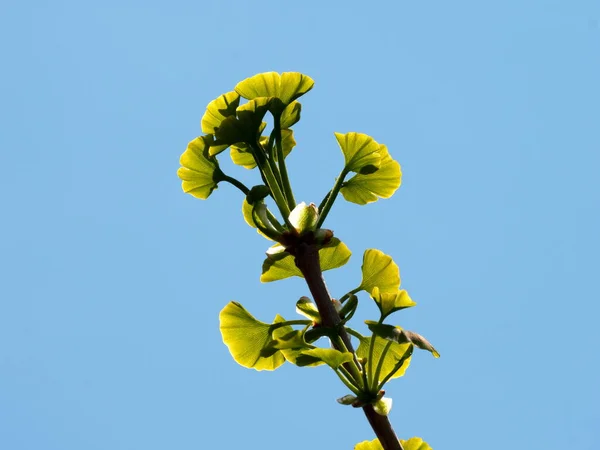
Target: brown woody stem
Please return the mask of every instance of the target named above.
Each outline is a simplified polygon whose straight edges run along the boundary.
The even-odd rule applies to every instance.
[[[347,350],[354,353],[353,347],[349,337],[341,323],[341,319],[335,308],[322,275],[317,245],[312,243],[300,242],[291,250],[295,257],[295,262],[305,279],[321,316],[322,326],[336,329]],[[395,433],[387,416],[379,415],[369,403],[362,408],[369,422],[384,450],[404,450]],[[332,340],[333,344],[336,348],[340,346]],[[337,348],[343,352],[345,349]]]

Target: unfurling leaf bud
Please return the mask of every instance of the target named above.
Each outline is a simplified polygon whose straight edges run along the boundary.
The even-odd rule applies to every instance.
[[[264,199],[269,195],[270,191],[268,187],[264,185],[257,185],[252,187],[246,197],[247,202],[252,205],[256,202]]]
[[[307,206],[305,202],[301,202],[292,210],[289,216],[289,222],[293,225],[297,232],[301,234],[305,232],[314,230],[318,220],[319,215],[318,212],[318,207],[313,203]]]
[[[352,395],[346,395],[342,397],[337,399],[337,402],[343,405],[352,405],[357,399],[358,398]]]

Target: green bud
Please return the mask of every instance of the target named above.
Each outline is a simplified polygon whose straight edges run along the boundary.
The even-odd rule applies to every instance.
[[[262,200],[267,197],[271,193],[268,187],[264,185],[258,185],[253,187],[252,187],[246,197],[247,202],[251,205],[258,201]]]
[[[289,216],[289,222],[293,225],[297,232],[301,234],[305,232],[314,230],[318,220],[319,215],[318,212],[318,207],[313,203],[307,206],[306,203],[302,202],[297,205],[291,212]]]

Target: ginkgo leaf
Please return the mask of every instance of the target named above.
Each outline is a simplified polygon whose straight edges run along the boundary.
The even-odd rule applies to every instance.
[[[272,340],[272,325],[256,320],[241,304],[234,302],[229,302],[220,313],[220,329],[223,340],[235,361],[242,366],[259,370],[273,370],[282,365],[286,360],[279,350],[266,357],[261,355]]]
[[[309,76],[296,72],[285,72],[281,74],[274,72],[268,72],[255,75],[242,81],[236,85],[235,90],[241,96],[249,100],[259,97],[274,97],[279,99],[283,105],[287,105],[313,88],[314,82]]]
[[[380,145],[371,137],[362,133],[351,132],[346,134],[338,133],[334,133],[340,147],[344,155],[345,161],[345,170],[359,173],[363,168],[369,168],[369,170],[374,170],[380,167],[382,154],[380,152]]]
[[[399,344],[393,341],[388,348],[383,361],[377,382],[378,383],[382,382],[389,374],[395,370],[390,379],[398,378],[404,375],[410,364],[411,356],[405,358],[406,352],[409,351],[410,344]],[[359,346],[356,352],[358,358],[368,358],[372,338],[374,339],[373,344],[373,354],[372,352],[373,361],[368,365],[375,371],[381,359],[384,349],[389,341],[376,336],[370,337],[361,336],[359,339]],[[397,367],[398,363],[404,359],[400,367]]]
[[[396,292],[380,292],[379,288],[375,287],[372,291],[371,296],[379,308],[382,316],[382,320],[394,312],[410,307],[416,306],[416,303],[411,299],[406,290],[399,290]]]
[[[380,292],[396,292],[399,288],[401,282],[399,269],[391,257],[376,249],[367,249],[363,255],[362,274],[362,280],[359,288],[371,294],[375,287],[378,287]]]
[[[317,362],[325,363],[333,369],[336,370],[343,364],[353,360],[353,354],[349,352],[342,352],[336,349],[314,348],[313,349],[301,351],[296,360],[296,364],[299,366],[313,365]]]
[[[300,120],[301,112],[301,104],[297,101],[293,101],[287,106],[286,106],[281,115],[280,122],[280,126],[282,130],[289,128]]]
[[[308,297],[301,297],[296,304],[296,312],[301,315],[302,315],[313,321],[313,323],[318,324],[321,322],[321,317],[317,307]]]
[[[239,105],[240,97],[234,90],[218,97],[209,103],[205,112],[201,120],[201,128],[204,133],[214,134],[224,120],[228,117],[236,117],[236,110]],[[224,144],[222,145],[213,145],[211,155],[215,155],[221,152],[227,148],[229,144]]]
[[[270,282],[287,278],[293,276],[297,276],[302,277],[302,273],[296,266],[294,257],[285,251],[273,254],[269,254],[263,263],[262,272],[260,279],[261,282]],[[345,244],[336,238],[332,238],[327,244],[322,247],[319,251],[320,262],[322,271],[324,271],[340,267],[347,263],[352,253]]]
[[[405,450],[433,450],[429,445],[424,442],[421,438],[414,437],[408,440],[399,440]],[[383,450],[383,447],[377,438],[372,441],[364,441],[358,444],[354,448],[354,450]]]
[[[359,173],[343,183],[340,191],[346,200],[350,202],[362,205],[377,201],[380,198],[390,198],[400,186],[402,173],[399,163],[391,158],[387,150],[383,151],[384,145],[381,145],[379,152],[382,155],[379,168],[370,174]]]
[[[222,121],[227,117],[236,115],[236,109],[238,108],[241,96],[234,91],[232,91],[218,97],[207,105],[207,108],[201,120],[201,128],[203,133],[211,134],[215,133],[215,129],[219,127]]]
[[[364,321],[373,333],[373,334],[385,339],[401,344],[410,343],[421,349],[431,352],[435,358],[438,358],[440,355],[434,347],[429,342],[426,338],[412,331],[404,330],[400,327],[387,324],[383,324],[373,321]]]
[[[261,97],[250,101],[240,106],[236,110],[236,116],[229,116],[225,118],[215,130],[216,144],[223,144],[223,145],[211,146],[209,152],[211,156],[218,154],[222,151],[222,147],[235,144],[242,142],[252,142],[259,137],[260,133],[264,128],[262,120],[269,108],[271,99]]]
[[[181,167],[178,169],[177,174],[182,181],[182,187],[183,191],[201,199],[207,199],[216,187],[219,179],[220,172],[216,158],[209,156],[209,148],[206,137],[198,137],[189,143],[185,152],[181,155],[180,160]]]

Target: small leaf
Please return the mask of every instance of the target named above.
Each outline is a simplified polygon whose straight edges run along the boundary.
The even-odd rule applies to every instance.
[[[272,340],[271,325],[257,320],[240,304],[236,302],[230,302],[224,307],[219,316],[220,320],[220,329],[223,341],[227,346],[232,356],[237,363],[248,368],[253,368],[259,371],[264,370],[273,370],[282,365],[285,361],[283,354],[278,351],[267,357],[262,356],[263,349],[269,345]]]
[[[236,116],[230,116],[226,118],[221,122],[220,126],[215,129],[216,143],[221,145],[217,147],[212,145],[209,151],[211,156],[221,153],[223,145],[227,146],[244,142],[253,142],[259,138],[260,133],[264,128],[262,120],[269,108],[271,99],[262,97],[250,101],[247,103],[238,107],[236,111]]]
[[[296,310],[299,314],[304,316],[311,320],[316,324],[319,324],[321,321],[321,317],[317,307],[308,297],[301,297],[296,304]]]
[[[433,450],[428,444],[424,442],[422,438],[417,437],[413,437],[408,440],[401,440],[404,450]]]
[[[285,72],[281,74],[274,72],[268,72],[255,75],[242,81],[236,85],[235,90],[238,94],[247,99],[251,100],[258,97],[274,97],[279,98],[283,105],[287,105],[305,93],[312,89],[314,82],[309,76],[296,72]]]
[[[217,188],[219,169],[217,159],[208,155],[209,149],[206,137],[198,137],[189,143],[186,150],[181,156],[180,161],[181,166],[176,173],[182,181],[182,187],[183,191],[201,199],[207,199],[215,188]]]
[[[260,282],[270,282],[279,280],[294,276],[302,277],[302,274],[295,264],[295,260],[293,256],[286,252],[268,255],[263,264]],[[320,262],[322,271],[324,271],[340,267],[347,263],[351,255],[351,252],[346,245],[336,238],[332,238],[327,244],[322,247],[319,251]]]
[[[290,128],[292,126],[300,120],[301,112],[301,105],[298,101],[294,101],[287,106],[283,111],[281,115],[280,122],[280,126],[282,130]]]
[[[383,397],[375,402],[373,405],[375,412],[383,416],[387,416],[391,410],[392,408],[392,404],[393,402],[391,398],[389,398]]]
[[[424,442],[421,438],[414,437],[408,440],[400,440],[404,450],[433,450],[429,445]],[[373,441],[364,441],[358,444],[354,448],[354,450],[384,450],[378,439],[374,439]]]
[[[387,351],[377,382],[378,384],[382,381],[392,372],[396,370],[390,379],[398,378],[404,375],[410,363],[411,358],[409,356],[402,364],[400,368],[395,367],[403,358],[406,352],[409,350],[410,344],[400,344],[393,341]],[[372,370],[375,371],[388,341],[377,336],[369,337],[361,337],[359,339],[359,346],[356,352],[358,358],[369,358],[369,352],[371,339],[375,339],[373,343],[373,353]]]
[[[370,330],[376,335],[383,338],[400,344],[411,343],[421,349],[426,350],[431,352],[435,358],[438,358],[440,355],[432,345],[422,336],[416,333],[410,331],[404,330],[400,327],[387,324],[383,324],[373,321],[365,321]]]
[[[350,202],[362,205],[377,201],[380,198],[390,198],[400,186],[401,182],[401,169],[399,163],[391,158],[384,145],[381,145],[379,152],[382,156],[379,169],[371,172],[369,168],[374,166],[366,166],[357,174],[344,183],[340,191],[346,200]],[[386,149],[383,152],[382,148]]]
[[[378,287],[380,292],[397,292],[401,282],[399,269],[391,257],[376,249],[367,249],[363,256],[361,289],[371,294],[375,287]]]
[[[380,146],[374,139],[367,135],[362,133],[351,132],[346,134],[339,133],[335,133],[336,138],[344,155],[345,161],[345,169],[352,172],[358,172],[363,168],[367,166],[373,166],[379,169],[381,161]]]
[[[395,293],[391,292],[380,292],[378,287],[374,287],[371,295],[381,312],[382,320],[394,312],[410,307],[416,306],[416,303],[411,299],[406,290],[399,290]]]
[[[335,349],[314,348],[309,350],[301,351],[299,356],[297,358],[296,362],[298,366],[302,366],[311,365],[318,361],[325,363],[333,369],[336,370],[343,364],[352,361],[353,357],[353,354],[349,352],[341,352]]]
[[[218,97],[209,103],[201,121],[201,128],[203,133],[214,134],[216,130],[220,127],[223,120],[228,117],[236,117],[236,110],[239,105],[240,97],[234,90]],[[223,145],[215,145],[210,155],[215,155],[227,148],[227,144]]]

